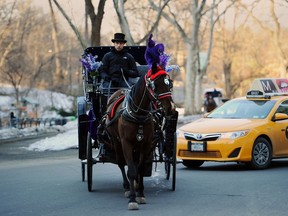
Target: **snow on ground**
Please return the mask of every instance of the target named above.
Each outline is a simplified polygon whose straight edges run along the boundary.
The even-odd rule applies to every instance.
[[[35,151],[56,150],[62,150],[72,148],[78,147],[78,142],[77,121],[70,121],[63,126],[58,125],[48,126],[41,125],[37,127],[35,126],[22,129],[11,127],[6,123],[10,121],[10,112],[15,112],[15,107],[11,104],[15,104],[15,98],[12,97],[14,91],[12,87],[8,85],[1,84],[0,91],[0,122],[2,119],[2,129],[0,126],[0,144],[3,140],[5,141],[13,139],[20,139],[29,137],[42,136],[49,133],[54,132],[59,133],[56,137],[46,138],[30,145],[27,150]],[[27,97],[28,97],[39,103],[38,114],[40,118],[47,118],[60,117],[55,111],[53,112],[46,110],[53,106],[57,109],[62,109],[68,112],[72,110],[74,99],[73,97],[65,95],[61,93],[44,90],[31,89]]]
[[[31,136],[35,136],[51,132],[60,132],[56,136],[43,139],[38,141],[31,144],[25,148],[29,151],[57,151],[74,148],[78,148],[78,133],[77,120],[69,121],[69,122],[63,126],[56,125],[48,127],[30,127],[22,129],[8,128],[0,130],[0,141],[9,139],[14,138],[20,138]],[[179,109],[179,114],[178,123],[185,124],[194,120],[200,117],[200,115],[192,116],[183,116],[183,110]]]
[[[63,126],[63,129],[65,132],[57,134],[56,136],[47,138],[44,139],[31,144],[30,146],[26,148],[27,150],[32,151],[45,151],[49,150],[52,151],[56,151],[74,148],[77,148],[78,144],[78,136],[77,121],[72,121]]]
[[[56,136],[43,139],[31,144],[26,149],[30,151],[56,151],[79,147],[78,146],[78,141],[77,121],[69,121],[66,125],[62,126],[57,125],[49,126],[28,127],[23,129],[19,129],[11,127],[4,127],[0,128],[0,144],[1,140],[18,139],[37,136],[42,135],[48,134],[52,132],[57,132],[58,134]],[[58,109],[62,108],[67,111],[70,111],[73,105],[74,98],[60,93],[43,90],[31,89],[27,96],[31,98],[39,103],[39,117],[45,118],[56,117],[54,113],[44,112],[47,108],[53,106]],[[13,89],[11,86],[1,85],[0,90],[0,119],[4,117],[9,118],[10,112],[12,109],[11,104],[15,103],[15,99],[10,95],[13,93]],[[185,124],[194,120],[201,116],[183,116],[184,112],[183,107],[178,109],[179,114],[178,123]]]
[[[29,147],[25,148],[30,151],[44,151],[48,150],[52,151],[56,151],[74,148],[78,148],[78,131],[76,123],[76,121],[75,121],[68,123],[70,124],[66,131],[62,133],[59,133],[57,136],[43,139],[34,143],[32,143]],[[187,123],[195,120],[199,118],[201,116],[189,116],[185,117],[183,116],[179,116],[179,122]]]
[[[21,116],[19,116],[19,111],[16,107],[16,100],[13,96],[14,92],[12,87],[7,85],[3,85],[0,83],[0,127],[4,128],[8,126],[10,117],[10,112],[14,112],[15,116],[19,118],[33,117],[37,116],[39,118],[60,118],[61,116],[54,111],[51,111],[51,107],[59,110],[61,109],[67,112],[71,112],[73,110],[73,106],[75,98],[58,92],[54,92],[46,90],[31,89],[26,97],[24,97],[24,91],[25,89],[20,90],[22,97],[20,98],[21,102],[23,98],[28,99],[35,104],[28,103],[26,108],[26,112],[23,112]],[[38,103],[36,107],[36,103]]]
[[[30,137],[36,137],[36,136],[48,134],[52,132],[57,132],[58,134],[53,137],[45,138],[31,144],[26,149],[30,151],[44,151],[48,150],[52,151],[56,151],[74,148],[77,148],[78,144],[78,137],[77,120],[69,122],[63,126],[56,125],[49,127],[30,127],[22,129],[12,128],[0,129],[0,144],[1,140],[18,139]]]

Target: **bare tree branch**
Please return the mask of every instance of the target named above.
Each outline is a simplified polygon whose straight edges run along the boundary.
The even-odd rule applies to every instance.
[[[83,39],[82,38],[82,37],[75,25],[73,24],[71,20],[63,9],[59,4],[57,1],[58,0],[53,0],[55,4],[65,18],[74,32],[77,37],[77,38],[81,45],[83,49],[83,51],[86,47],[86,46]]]
[[[93,3],[92,5],[92,0],[85,0],[86,15],[87,14],[88,14],[90,18],[91,22],[91,46],[99,46],[101,43],[101,39],[100,35],[102,22],[104,14],[104,9],[106,1],[107,0],[100,0],[98,4],[97,13],[97,14],[95,13]]]
[[[173,18],[170,17],[169,14],[165,13],[163,10],[162,15],[167,21],[168,21],[175,26],[181,35],[181,37],[185,42],[186,43],[190,43],[190,41],[186,33],[185,32],[185,31],[179,23],[176,18],[176,15],[174,14],[169,6],[169,4],[168,6],[169,10],[169,12],[172,16]],[[155,4],[153,0],[149,0],[149,2],[153,10],[160,11],[160,8],[156,5]],[[168,3],[167,1],[167,5]]]

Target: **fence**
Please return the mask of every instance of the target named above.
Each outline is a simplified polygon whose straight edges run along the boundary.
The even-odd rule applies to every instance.
[[[0,129],[5,128],[12,127],[16,128],[21,129],[28,127],[37,126],[47,126],[60,125],[64,125],[66,124],[68,120],[65,118],[15,118],[3,117],[5,118],[0,118]]]

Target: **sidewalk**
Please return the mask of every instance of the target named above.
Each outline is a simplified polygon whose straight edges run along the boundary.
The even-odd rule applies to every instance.
[[[32,126],[34,127],[29,127],[22,129],[14,128],[14,127],[2,129],[0,131],[0,142],[8,142],[13,140],[14,141],[18,139],[20,140],[23,139],[27,139],[32,138],[38,136],[43,136],[48,135],[61,133],[66,131],[66,129],[62,126],[41,127]]]
[[[198,115],[191,115],[187,116],[181,115],[178,116],[178,125],[181,125],[189,123],[198,119],[202,117],[204,115],[200,114]]]
[[[27,139],[32,138],[36,136],[43,136],[55,133],[55,134],[60,133],[67,131],[71,128],[77,128],[77,120],[73,121],[70,121],[66,124],[62,126],[58,125],[48,126],[50,127],[44,126],[37,126],[29,127],[22,129],[14,128],[14,127],[2,129],[0,131],[0,143],[5,141],[6,142],[11,140],[20,139]],[[178,110],[179,114],[178,119],[178,125],[180,126],[184,124],[186,124],[202,117],[202,115],[201,114],[197,115],[184,116],[182,110]]]
[[[177,108],[178,114],[179,115],[178,118],[178,125],[185,124],[189,123],[202,117],[203,117],[203,114],[193,115],[184,116],[184,109],[182,108]]]

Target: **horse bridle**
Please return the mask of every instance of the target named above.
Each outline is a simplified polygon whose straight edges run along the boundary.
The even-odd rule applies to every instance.
[[[147,76],[147,74],[146,73],[145,78],[146,88],[151,96],[154,103],[155,109],[163,109],[163,105],[161,102],[161,100],[167,98],[171,98],[172,101],[172,93],[170,90],[166,92],[160,93],[162,94],[157,94],[155,91],[155,84],[154,82],[162,76],[157,76],[156,78],[152,79],[151,78]],[[172,89],[172,83],[170,78],[168,74],[166,74],[166,78],[164,78],[164,83],[169,86],[169,89]]]
[[[139,104],[137,105],[133,100],[129,93],[127,100],[126,112],[124,112],[124,115],[129,118],[132,119],[140,121],[145,121],[150,118],[151,114],[155,112],[163,112],[164,108],[163,104],[162,104],[161,100],[168,97],[172,98],[172,94],[171,91],[163,92],[165,93],[157,94],[155,91],[155,84],[154,82],[162,76],[164,75],[161,75],[157,76],[151,79],[151,78],[147,76],[147,73],[144,78],[145,82],[145,89],[142,96]],[[141,108],[141,105],[145,96],[146,92],[148,92],[151,99],[153,103],[153,109],[146,110],[146,109]],[[172,87],[172,83],[168,75],[169,74],[165,74],[166,78],[164,80],[165,84],[169,86],[169,89],[173,88]],[[140,115],[136,114],[140,111],[147,114],[143,115]]]

